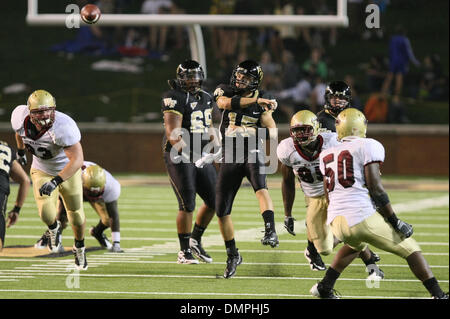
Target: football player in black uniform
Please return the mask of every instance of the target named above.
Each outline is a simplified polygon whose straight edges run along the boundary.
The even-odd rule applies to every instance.
[[[0,252],[3,248],[4,244],[6,227],[10,227],[16,223],[18,219],[19,213],[28,193],[30,185],[30,180],[27,174],[17,160],[17,156],[16,153],[6,142],[0,141],[0,221]],[[19,188],[14,208],[8,213],[7,221],[5,216],[8,197],[10,193],[10,176],[15,182],[19,183]]]
[[[334,81],[327,84],[325,95],[325,102],[324,109],[317,113],[317,117],[322,129],[328,130],[332,132],[336,132],[335,121],[339,113],[346,108],[350,106],[351,98],[351,88],[345,82],[341,81]]]
[[[192,60],[187,60],[178,66],[176,80],[168,80],[172,89],[165,93],[162,103],[162,111],[164,115],[165,136],[164,149],[164,159],[170,181],[179,204],[179,209],[176,221],[179,240],[181,249],[178,255],[178,263],[187,264],[198,264],[198,260],[193,257],[192,253],[201,260],[208,263],[212,262],[212,258],[202,249],[201,240],[203,233],[214,215],[215,207],[215,188],[217,172],[214,166],[210,163],[199,168],[194,164],[196,160],[201,159],[203,147],[209,142],[212,125],[212,120],[211,116],[214,102],[212,96],[200,88],[205,75],[200,64]],[[193,213],[195,206],[196,192],[200,195],[204,202],[198,210],[194,227],[191,234]]]
[[[258,89],[263,77],[263,71],[255,61],[247,60],[238,65],[232,73],[230,85],[221,84],[215,90],[214,97],[218,106],[222,113],[222,118],[220,129],[222,140],[222,151],[224,155],[219,170],[216,192],[216,210],[222,235],[224,239],[228,257],[224,277],[229,278],[235,274],[236,268],[242,261],[234,240],[234,231],[231,216],[232,204],[244,177],[248,179],[254,190],[260,206],[260,211],[264,220],[265,228],[265,234],[261,241],[263,245],[278,246],[278,239],[275,229],[273,206],[266,184],[266,176],[260,169],[264,164],[263,155],[264,149],[259,150],[256,143],[258,136],[263,130],[266,137],[268,131],[273,135],[276,125],[271,114],[278,104],[270,95]]]

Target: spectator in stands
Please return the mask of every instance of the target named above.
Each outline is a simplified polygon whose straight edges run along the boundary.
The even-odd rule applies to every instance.
[[[279,89],[278,85],[280,81],[279,76],[280,70],[281,68],[279,64],[273,62],[271,55],[269,51],[265,51],[261,54],[260,63],[259,63],[264,72],[264,80],[262,84],[262,89],[267,91],[271,91]]]
[[[448,96],[448,81],[447,77],[443,73],[440,58],[436,53],[432,55],[427,55],[424,59],[424,71],[421,78],[419,87],[419,91],[418,95],[419,99],[434,100],[441,100]]]
[[[302,67],[303,71],[308,73],[312,75],[313,76],[319,76],[324,79],[326,79],[328,75],[328,71],[327,64],[321,58],[322,53],[320,48],[315,47],[311,51],[311,55],[309,59],[304,62]]]
[[[398,97],[401,95],[403,85],[404,77],[408,71],[408,66],[410,61],[417,66],[421,64],[415,57],[409,40],[406,35],[406,31],[403,26],[397,25],[395,28],[395,34],[391,37],[389,47],[389,71],[383,84],[382,92],[388,95],[392,80],[395,78],[395,82],[394,95]]]
[[[310,100],[310,110],[315,114],[319,112],[325,104],[325,98],[326,86],[327,86],[325,82],[320,76],[316,76],[314,80],[314,86],[311,93]]]
[[[288,118],[291,118],[293,114],[301,110],[309,109],[310,105],[310,98],[312,91],[313,76],[305,71],[304,77],[298,82],[296,86],[281,91],[275,94],[278,100],[279,98],[279,107],[281,111],[285,113]]]
[[[358,93],[360,90],[360,88],[356,83],[353,76],[349,74],[348,74],[344,76],[344,82],[348,84],[350,86],[352,94],[351,105],[352,108],[355,108],[363,112],[364,106],[360,98]]]
[[[295,27],[290,25],[279,25],[274,27],[279,33],[281,39],[283,43],[283,49],[286,49],[295,52],[296,42],[296,38]],[[278,0],[275,7],[274,12],[275,15],[294,15],[295,11],[294,10],[294,6],[291,1],[287,0],[284,4]]]
[[[283,50],[282,53],[281,74],[280,75],[280,83],[279,85],[280,89],[292,87],[296,85],[299,80],[301,75],[301,71],[299,66],[295,60],[292,52],[288,50]]]
[[[370,92],[380,92],[385,78],[386,78],[388,68],[386,59],[380,55],[372,56],[367,66],[364,67],[366,73],[367,87]]]
[[[238,42],[238,31],[235,27],[231,28],[219,27],[211,27],[211,37],[214,54],[217,60],[219,60],[219,64],[228,64],[227,60],[228,61],[234,59]],[[235,5],[235,0],[213,0],[210,9],[210,14],[233,14]]]
[[[368,100],[367,100],[366,104],[364,108],[364,113],[367,120],[371,123],[386,123],[388,119],[388,101],[384,95],[377,92],[376,93],[372,93]]]
[[[311,48],[312,46],[312,40],[310,30],[310,28],[301,26],[303,27],[295,26],[295,31],[297,39],[297,44],[299,48],[304,48],[306,47]],[[299,6],[296,9],[296,15],[305,15],[305,10],[303,7]]]

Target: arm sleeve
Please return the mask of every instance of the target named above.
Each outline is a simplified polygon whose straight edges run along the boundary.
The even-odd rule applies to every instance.
[[[364,155],[364,165],[368,164],[372,162],[384,162],[385,156],[385,151],[383,145],[379,142],[373,139],[367,139],[364,144],[364,149],[363,147]]]
[[[77,125],[73,119],[66,115],[58,112],[55,116],[59,116],[61,119],[61,121],[55,122],[54,133],[55,131],[55,144],[64,147],[68,147],[80,142],[81,138],[81,133]]]
[[[183,96],[174,90],[172,90],[164,94],[162,101],[162,105],[161,105],[163,114],[164,112],[170,112],[178,114],[182,116],[183,116],[184,112],[185,98],[183,100]]]

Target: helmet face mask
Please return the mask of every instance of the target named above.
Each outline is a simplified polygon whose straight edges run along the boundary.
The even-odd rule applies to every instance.
[[[319,133],[319,123],[315,114],[308,110],[304,110],[296,113],[292,118],[290,124],[290,135],[296,145],[302,146],[306,146],[315,141]]]
[[[55,107],[43,107],[45,108],[35,109],[30,111],[30,119],[33,124],[41,130],[42,129],[46,129],[50,128],[53,124],[55,119]]]
[[[332,115],[336,116],[350,105],[351,99],[351,90],[349,86],[345,82],[341,81],[335,81],[329,83],[326,88],[325,95],[325,109],[329,110],[332,114]]]
[[[29,114],[31,123],[35,125],[38,130],[49,129],[53,124],[55,120],[55,113],[56,105],[54,97],[48,92],[44,90],[35,90],[29,97],[27,101],[27,105],[29,110]]]
[[[181,88],[185,91],[191,93],[196,93],[200,91],[204,78],[204,72],[200,64],[193,60],[187,60],[180,64],[177,69],[177,80]]]
[[[262,81],[263,77],[263,72],[260,66],[255,61],[247,60],[242,62],[237,66],[233,72],[230,80],[230,84],[237,93],[241,94],[247,92],[252,92],[258,89]]]

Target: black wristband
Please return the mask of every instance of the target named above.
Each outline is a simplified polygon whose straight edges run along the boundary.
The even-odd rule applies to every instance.
[[[394,227],[396,227],[398,222],[398,219],[395,213],[394,212],[391,216],[387,217],[387,221]]]
[[[13,209],[12,208],[11,212],[14,212],[19,214],[21,209],[21,207],[20,207],[16,205],[15,205]]]
[[[237,110],[241,108],[240,103],[241,97],[236,95],[231,98],[231,109],[233,110]]]
[[[390,203],[390,201],[388,196],[384,191],[382,194],[376,195],[371,196],[373,201],[374,201],[375,205],[377,208],[381,208],[385,206]]]
[[[17,154],[22,157],[23,156],[25,155],[26,151],[25,149],[18,149]]]
[[[58,175],[52,179],[52,183],[53,181],[56,185],[56,186],[62,183],[63,181],[63,179]]]

